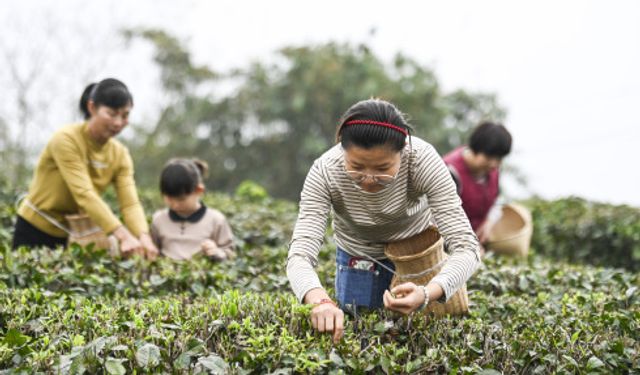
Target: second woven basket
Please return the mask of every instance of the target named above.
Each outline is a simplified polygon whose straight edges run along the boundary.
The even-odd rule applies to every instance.
[[[391,287],[407,282],[412,282],[417,285],[425,285],[439,272],[448,256],[444,251],[443,239],[436,227],[430,226],[425,231],[407,239],[387,244],[385,248],[385,255],[395,264],[396,272],[392,280]],[[461,315],[468,313],[469,307],[466,283],[444,304],[432,301],[423,312],[432,314],[436,316]]]
[[[93,243],[96,249],[107,249],[112,256],[117,255],[118,244],[114,237],[105,235],[105,232],[96,225],[87,214],[83,213],[68,215],[65,216],[70,229],[73,234],[68,237],[68,244],[76,243],[84,247],[92,243]]]
[[[522,257],[527,257],[533,232],[532,217],[530,211],[522,205],[515,203],[511,203],[502,206],[502,216],[498,222],[493,226],[486,245],[488,249],[501,254],[505,254]]]

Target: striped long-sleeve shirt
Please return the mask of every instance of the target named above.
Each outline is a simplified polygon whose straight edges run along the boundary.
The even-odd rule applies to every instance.
[[[432,280],[444,289],[443,301],[449,299],[475,271],[480,263],[478,241],[463,210],[449,171],[433,146],[418,138],[412,136],[412,141],[403,149],[400,169],[394,182],[380,191],[373,193],[366,192],[356,185],[345,172],[343,147],[338,143],[315,161],[307,176],[302,190],[298,216],[288,254],[287,275],[295,295],[301,301],[310,289],[323,288],[314,269],[317,265],[319,249],[322,245],[329,215],[333,216],[334,238],[337,246],[353,255],[365,254],[375,259],[384,259],[384,244],[408,238],[423,231],[430,225],[436,225],[443,237],[450,256],[440,272]]]

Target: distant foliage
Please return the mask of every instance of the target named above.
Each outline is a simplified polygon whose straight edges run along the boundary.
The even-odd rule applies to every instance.
[[[640,209],[624,205],[613,205],[601,203],[590,202],[580,198],[573,197],[551,201],[547,201],[536,199],[532,200],[527,204],[531,207],[534,223],[534,234],[532,240],[532,247],[536,252],[553,258],[567,261],[614,267],[621,267],[634,271],[640,271]]]
[[[264,201],[265,199],[269,198],[267,191],[262,186],[255,182],[250,180],[245,180],[236,188],[235,195],[241,198],[245,198],[251,201],[256,202]]]
[[[243,180],[250,179],[265,187],[273,197],[297,199],[305,177],[313,161],[334,144],[336,127],[341,115],[352,105],[361,100],[376,97],[391,101],[408,114],[418,136],[423,137],[443,154],[464,142],[468,131],[482,119],[504,120],[505,112],[494,94],[457,90],[444,93],[432,69],[399,52],[390,62],[384,61],[366,45],[334,42],[286,47],[274,52],[271,62],[253,61],[225,73],[214,72],[206,66],[196,65],[182,42],[161,30],[128,30],[125,36],[149,41],[155,48],[155,62],[159,65],[164,90],[170,101],[160,112],[158,122],[138,129],[138,134],[130,145],[139,180],[145,186],[155,186],[158,173],[166,160],[178,156],[194,156],[208,161],[211,172],[206,186],[232,193]]]

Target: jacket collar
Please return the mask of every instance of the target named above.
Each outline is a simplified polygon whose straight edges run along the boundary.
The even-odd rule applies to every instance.
[[[169,216],[172,221],[177,222],[188,222],[193,223],[197,222],[201,220],[205,214],[207,209],[206,205],[201,201],[201,207],[196,211],[190,215],[186,217],[180,215],[173,210],[169,209]]]

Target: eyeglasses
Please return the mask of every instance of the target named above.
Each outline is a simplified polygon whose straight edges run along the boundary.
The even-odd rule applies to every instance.
[[[391,184],[396,180],[397,174],[394,176],[383,174],[367,174],[357,171],[347,170],[345,166],[345,170],[348,175],[355,183],[360,184],[364,182],[367,178],[371,178],[373,182],[377,184],[385,187]]]

